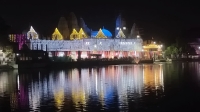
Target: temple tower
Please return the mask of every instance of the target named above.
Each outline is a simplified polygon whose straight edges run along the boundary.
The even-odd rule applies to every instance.
[[[58,24],[58,29],[62,35],[64,37],[62,38],[66,40],[67,39],[69,39],[69,35],[70,35],[67,21],[65,18],[66,17],[61,17]]]
[[[72,11],[69,16],[69,24],[70,34],[74,28],[76,31],[79,31],[79,28],[76,16],[75,15]]]
[[[140,37],[139,31],[138,28],[137,28],[135,23],[134,23],[131,29],[131,31],[129,35],[129,38],[136,38]]]
[[[115,33],[115,39],[116,37],[117,36],[120,29],[121,29],[125,36],[127,37],[127,29],[125,20],[122,18],[121,13],[116,20],[116,24]]]
[[[92,35],[90,33],[91,31],[90,30],[85,23],[86,22],[82,19],[84,18],[80,18],[80,29],[81,27],[86,34],[87,35]]]

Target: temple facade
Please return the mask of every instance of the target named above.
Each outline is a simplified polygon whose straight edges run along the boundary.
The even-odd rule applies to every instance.
[[[49,40],[40,39],[38,33],[34,30],[32,26],[31,26],[29,31],[27,32],[26,41],[23,41],[23,43],[27,44],[31,50],[43,50],[48,52],[50,57],[53,56],[70,56],[74,59],[78,59],[78,52],[81,52],[81,58],[90,58],[90,55],[95,54],[99,54],[103,58],[111,58],[118,57],[116,58],[125,57],[140,57],[141,54],[143,50],[143,41],[138,32],[134,30],[135,26],[134,26],[130,32],[131,32],[129,35],[126,26],[125,20],[121,18],[120,14],[116,21],[116,25],[114,35],[108,30],[105,27],[101,28],[97,31],[90,30],[85,23],[83,19],[84,18],[80,18],[80,22],[78,22],[76,17],[74,13],[70,13],[70,14],[68,21],[65,17],[61,17],[58,23],[57,27],[53,33],[51,39]],[[12,38],[12,36],[9,37]]]

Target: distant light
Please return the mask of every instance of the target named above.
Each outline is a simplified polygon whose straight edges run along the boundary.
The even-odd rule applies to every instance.
[[[16,55],[19,56],[18,52]]]
[[[119,30],[119,27],[115,28],[118,30]]]
[[[198,47],[199,48],[200,50],[200,47]]]
[[[91,43],[87,42],[86,41],[86,45],[89,45]]]
[[[95,49],[97,46],[98,45],[94,45]]]
[[[58,56],[61,57],[65,56],[64,55],[64,52],[59,52]]]
[[[162,47],[163,47],[162,43],[161,46]]]
[[[138,36],[137,34],[137,38],[140,38],[139,34]]]
[[[156,42],[153,43],[156,44]]]
[[[126,27],[123,27],[123,30],[126,30]]]

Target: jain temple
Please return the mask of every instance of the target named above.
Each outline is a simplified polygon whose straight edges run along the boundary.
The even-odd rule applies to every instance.
[[[70,13],[69,20],[68,19],[67,21],[65,17],[61,17],[58,23],[58,25],[54,32],[52,32],[52,34],[51,39],[41,39],[38,33],[34,30],[35,29],[31,26],[29,31],[25,34],[17,35],[10,35],[10,41],[14,41],[19,43],[19,49],[21,49],[23,44],[25,44],[32,50],[40,50],[47,51],[50,57],[53,56],[71,56],[75,61],[78,57],[78,52],[82,53],[81,54],[81,58],[91,58],[96,55],[100,55],[103,58],[111,58],[118,57],[116,58],[125,57],[140,57],[141,54],[143,50],[143,41],[137,29],[135,24],[133,24],[132,29],[128,31],[125,20],[119,15],[117,19],[116,20],[116,25],[114,34],[113,34],[107,29],[103,27],[104,28],[99,28],[99,30],[98,31],[94,31],[87,27],[86,23],[84,22],[83,18],[77,19],[74,13]]]

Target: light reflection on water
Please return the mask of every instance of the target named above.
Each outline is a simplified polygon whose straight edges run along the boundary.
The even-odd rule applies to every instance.
[[[176,85],[177,81],[173,82],[173,78],[177,78],[177,74],[181,72],[182,64],[180,66],[164,63],[166,64],[155,64],[133,65],[120,65],[104,67],[97,68],[93,68],[75,69],[45,72],[20,73],[19,76],[16,71],[14,72],[0,72],[0,109],[18,111],[32,111],[76,111],[90,111],[95,109],[96,111],[101,110],[117,111],[132,110],[143,107],[148,102],[154,101],[155,102],[160,98],[165,97],[165,90],[165,86],[172,84],[172,83]],[[5,106],[6,102],[10,102],[9,106]],[[199,66],[197,63],[193,66]]]

